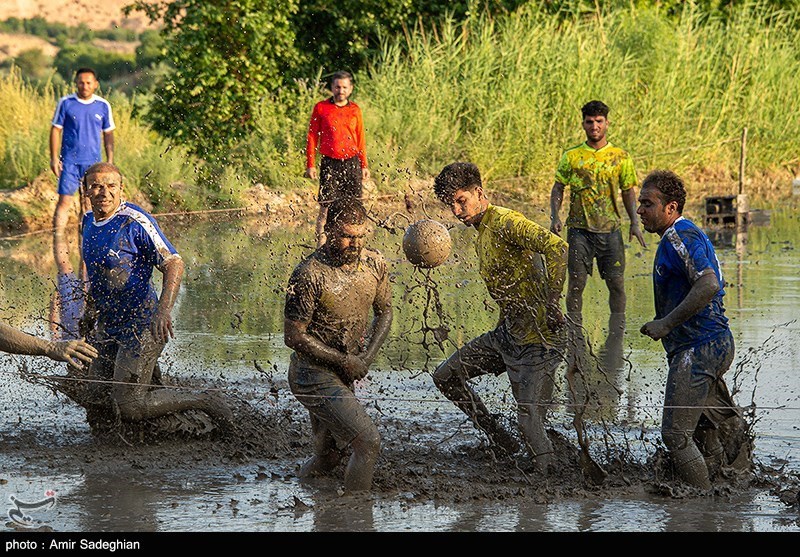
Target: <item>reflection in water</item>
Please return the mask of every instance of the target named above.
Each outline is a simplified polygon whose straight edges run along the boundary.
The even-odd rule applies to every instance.
[[[317,503],[313,509],[314,521],[314,530],[318,532],[344,531],[359,532],[366,532],[375,531],[373,511],[374,505],[372,499],[356,496],[344,496],[336,500]]]
[[[138,473],[132,471],[129,477],[118,475],[100,475],[89,473],[83,476],[82,481],[70,495],[70,500],[79,504],[81,509],[79,531],[131,531],[154,532],[160,530],[158,516],[165,505],[165,492],[157,487],[158,483],[148,482],[146,478],[136,477]]]
[[[353,503],[316,497],[288,480],[234,484],[229,475],[217,480],[213,494],[202,481],[184,489],[174,480],[142,478],[134,470],[126,477],[88,475],[62,503],[74,513],[73,529],[130,529],[132,515],[139,530],[190,530],[209,523],[209,529],[398,531],[407,530],[492,530],[543,531],[655,529],[659,531],[781,529],[770,516],[781,510],[749,499],[735,506],[717,501],[666,501],[632,497],[631,501],[564,501],[549,505],[477,503],[442,506],[402,497]],[[180,239],[177,246],[187,262],[187,273],[175,313],[176,339],[168,345],[164,365],[171,374],[224,378],[270,403],[268,387],[277,384],[282,401],[289,353],[282,340],[284,286],[295,263],[312,250],[311,230],[276,227],[265,234],[253,232],[248,221],[204,222],[187,227],[167,220],[164,233]],[[793,214],[774,215],[771,228],[755,227],[720,240],[718,253],[728,286],[725,304],[737,345],[738,392],[753,398],[758,410],[756,457],[769,464],[782,457],[793,468],[800,460],[797,430],[800,387],[796,316],[800,313],[800,253],[800,229]],[[583,331],[591,361],[587,373],[588,384],[598,395],[585,417],[595,425],[604,420],[615,425],[614,435],[657,431],[667,368],[661,345],[638,334],[639,326],[653,317],[652,264],[655,242],[646,251],[629,257],[627,314],[608,315],[606,284],[592,276],[584,292]],[[442,401],[424,368],[446,357],[438,347],[422,348],[420,313],[425,304],[424,289],[410,290],[420,279],[405,261],[397,236],[377,229],[374,244],[384,253],[390,268],[396,311],[392,332],[370,375],[374,387],[367,393],[389,418],[411,417],[432,425],[418,434],[423,442],[448,440],[459,419]],[[498,314],[478,274],[472,245],[474,230],[453,228],[453,256],[429,274],[438,286],[443,313],[449,320],[448,351],[494,326]],[[0,263],[0,318],[31,331],[44,328],[56,270],[37,254],[48,253],[49,238],[31,238],[4,244]],[[56,402],[47,391],[14,389],[19,359],[3,358],[3,371],[14,376],[0,383],[0,391],[16,398],[0,414],[0,429],[0,435],[16,435],[19,428],[32,427],[46,433],[82,419],[81,412]],[[514,411],[506,379],[487,377],[477,387],[488,404]],[[557,407],[550,421],[555,428],[569,422],[564,404]],[[301,512],[292,502],[294,493],[310,506]],[[410,436],[400,422],[391,433]],[[460,439],[476,439],[468,426]],[[564,403],[562,384],[555,398]]]

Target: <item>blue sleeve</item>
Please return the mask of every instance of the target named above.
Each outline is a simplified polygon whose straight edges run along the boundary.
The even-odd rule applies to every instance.
[[[690,229],[680,234],[687,251],[691,264],[686,264],[686,269],[687,277],[692,284],[710,269],[716,272],[715,264],[709,259],[709,249],[706,241],[696,230]]]
[[[156,267],[160,267],[166,258],[172,255],[176,255],[177,251],[165,236],[155,220],[151,215],[142,213],[147,217],[147,224],[143,224],[138,222],[132,227],[133,231],[133,242],[137,249],[137,252],[145,257],[145,261]]]
[[[103,118],[102,124],[102,128],[103,132],[107,132],[115,129],[115,125],[113,119],[111,108],[110,104],[106,103]]]
[[[65,118],[65,99],[60,99],[56,108],[52,122],[52,125],[63,129]]]

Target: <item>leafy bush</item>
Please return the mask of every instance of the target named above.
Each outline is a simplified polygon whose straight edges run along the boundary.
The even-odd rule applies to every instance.
[[[110,79],[121,75],[130,74],[135,68],[135,59],[133,55],[106,51],[90,44],[83,43],[63,46],[55,56],[54,63],[55,68],[65,81],[70,82],[74,81],[74,72],[81,67],[89,67],[95,69],[100,79]]]

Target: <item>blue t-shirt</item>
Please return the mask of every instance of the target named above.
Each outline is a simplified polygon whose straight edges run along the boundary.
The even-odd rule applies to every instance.
[[[134,204],[123,202],[114,216],[98,223],[94,221],[93,211],[88,212],[83,218],[83,238],[82,251],[88,274],[90,286],[89,291],[98,313],[98,321],[107,335],[124,343],[131,341],[149,325],[158,303],[158,296],[151,281],[154,268],[163,269],[164,262],[171,257],[179,257],[175,248],[167,239],[152,216]]]
[[[61,158],[64,163],[73,164],[92,164],[101,161],[101,133],[111,131],[115,128],[110,105],[105,99],[94,95],[88,100],[81,100],[75,93],[61,98],[57,105],[52,123],[54,127],[62,129]]]
[[[662,341],[668,356],[707,343],[730,329],[723,305],[724,283],[718,260],[712,244],[706,234],[692,222],[680,216],[665,232],[660,241],[655,258],[653,271],[656,319],[663,318],[682,302],[698,279],[708,273],[715,272],[721,288],[707,306],[671,331]]]

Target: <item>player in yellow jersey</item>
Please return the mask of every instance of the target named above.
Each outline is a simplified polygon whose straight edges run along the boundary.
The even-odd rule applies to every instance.
[[[569,275],[566,300],[568,322],[572,333],[580,335],[582,324],[582,296],[595,259],[601,277],[609,290],[610,326],[624,328],[624,317],[626,298],[624,285],[625,249],[620,228],[621,224],[620,213],[617,203],[617,190],[621,191],[621,199],[630,220],[629,242],[635,237],[642,247],[646,247],[636,212],[637,200],[635,188],[638,182],[631,156],[624,150],[610,143],[607,138],[609,107],[600,101],[594,100],[582,106],[583,126],[587,141],[565,151],[559,161],[551,194],[551,232],[561,234],[563,225],[559,215],[566,187],[570,189],[570,207],[566,222],[569,247],[568,268]],[[581,348],[584,340],[572,340],[571,349]],[[621,331],[609,331],[610,336],[616,333],[621,342]],[[571,367],[577,365],[572,360]]]
[[[432,378],[439,389],[503,450],[512,454],[520,448],[513,435],[502,428],[467,382],[470,378],[491,373],[497,375],[507,372],[517,406],[519,428],[536,470],[546,473],[553,449],[544,427],[547,404],[552,397],[554,372],[563,360],[565,320],[560,308],[560,299],[566,275],[567,245],[565,241],[516,211],[490,204],[483,189],[479,169],[472,163],[458,162],[446,166],[435,179],[434,191],[460,221],[478,230],[476,245],[480,274],[500,310],[500,321],[496,328],[475,338],[460,348],[436,369]]]

